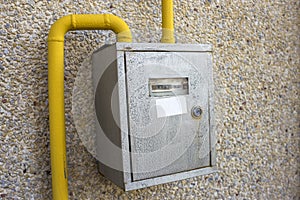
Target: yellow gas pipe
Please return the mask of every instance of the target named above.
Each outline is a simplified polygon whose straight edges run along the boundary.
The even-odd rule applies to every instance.
[[[175,43],[174,33],[174,29],[173,12],[173,0],[162,0],[162,35],[161,42],[166,43]]]
[[[68,199],[67,165],[66,156],[65,122],[64,101],[64,35],[70,30],[97,30],[95,29],[113,30],[117,35],[117,40],[120,42],[131,42],[132,38],[130,30],[127,24],[120,18],[111,14],[84,14],[82,15],[69,15],[61,18],[52,25],[48,38],[48,80],[49,102],[50,128],[50,142],[51,160],[52,182],[52,191],[54,200],[63,200]]]
[[[117,35],[117,42],[132,42],[132,36],[128,25],[120,18],[111,14],[83,14],[81,15],[69,15],[61,18],[52,25],[48,38],[48,80],[49,102],[50,138],[51,164],[52,178],[52,191],[54,200],[63,200],[68,199],[67,164],[66,157],[65,121],[64,102],[64,37],[67,32],[71,30],[113,30]],[[162,24],[163,32],[161,42],[166,43],[175,43],[173,19],[173,0],[162,0]]]

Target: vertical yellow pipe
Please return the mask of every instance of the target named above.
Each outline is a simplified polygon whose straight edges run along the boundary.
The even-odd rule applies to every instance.
[[[52,176],[52,191],[54,200],[63,200],[68,199],[67,165],[66,154],[65,120],[64,99],[64,35],[70,30],[89,30],[96,29],[113,30],[117,35],[117,40],[120,42],[131,42],[132,38],[130,30],[127,24],[123,20],[116,16],[109,14],[101,14],[95,15],[90,14],[86,15],[69,15],[61,18],[54,23],[51,27],[48,38],[48,82],[49,104],[50,135],[51,166]]]
[[[174,32],[173,6],[173,0],[162,0],[162,35],[161,42],[166,43],[175,43]]]
[[[50,142],[51,162],[52,184],[53,199],[68,199],[67,170],[65,135],[65,126],[64,103],[64,65],[63,67],[64,59],[64,51],[59,50],[64,48],[64,44],[61,42],[48,42],[48,81],[49,103],[50,129]]]

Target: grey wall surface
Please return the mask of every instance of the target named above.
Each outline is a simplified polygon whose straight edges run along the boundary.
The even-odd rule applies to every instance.
[[[71,113],[72,91],[78,68],[87,56],[106,42],[115,41],[113,32],[108,31],[74,31],[66,34],[65,51],[65,82],[67,142],[67,152],[69,175],[69,199],[227,199],[299,199],[299,165],[300,161],[299,140],[300,135],[299,126],[299,46],[300,2],[296,0],[285,0],[263,1],[245,0],[225,1],[213,0],[185,1],[175,0],[174,4],[177,41],[183,43],[213,43],[216,124],[217,138],[217,165],[220,171],[213,174],[129,192],[125,192],[98,174],[96,161],[86,150],[82,144],[76,131]],[[78,13],[113,13],[124,19],[133,30],[135,42],[159,42],[161,15],[159,0],[149,1],[136,0],[120,1],[45,1],[32,0],[14,1],[1,0],[0,35],[0,199],[51,199],[51,180],[49,140],[47,79],[47,37],[51,24],[64,15]]]

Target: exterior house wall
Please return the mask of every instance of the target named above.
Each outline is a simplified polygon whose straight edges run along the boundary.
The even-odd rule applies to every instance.
[[[72,117],[72,91],[78,69],[86,57],[105,43],[115,41],[115,35],[110,31],[70,31],[65,38],[65,89],[68,169],[69,177],[69,199],[249,199],[299,199],[299,165],[300,161],[299,142],[299,66],[300,62],[299,55],[299,14],[300,2],[296,0],[279,0],[269,1],[237,0],[227,1],[211,0],[187,1],[174,0],[175,29],[177,41],[183,43],[209,43],[213,45],[216,128],[217,140],[217,165],[220,172],[212,174],[129,192],[124,192],[98,173],[96,161],[82,144],[76,131]],[[31,0],[15,1],[1,0],[0,35],[0,199],[51,199],[51,180],[48,119],[47,68],[47,36],[51,25],[62,16],[69,14],[92,13],[113,13],[125,20],[132,29],[135,42],[159,42],[161,33],[161,4],[160,0],[146,1],[139,0],[117,1],[70,1],[38,1]]]

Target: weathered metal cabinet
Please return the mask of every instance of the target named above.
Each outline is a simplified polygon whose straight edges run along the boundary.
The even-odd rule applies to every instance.
[[[130,190],[168,182],[210,173],[215,171],[215,147],[213,90],[212,61],[212,45],[192,44],[167,44],[117,43],[103,46],[93,54],[93,81],[95,98],[96,118],[96,149],[99,162],[99,170],[102,174],[113,182],[126,190]]]

